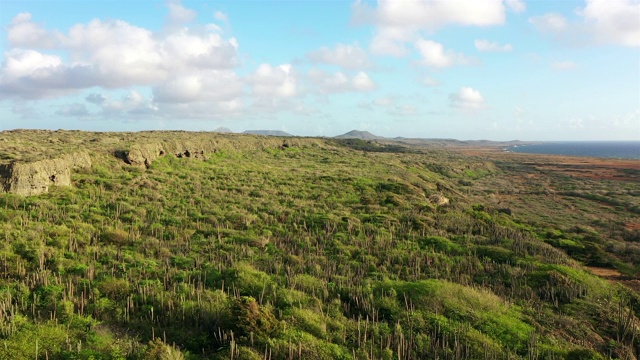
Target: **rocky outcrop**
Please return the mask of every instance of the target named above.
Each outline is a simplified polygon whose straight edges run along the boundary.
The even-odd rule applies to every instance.
[[[194,158],[206,160],[206,153],[215,152],[216,148],[214,142],[190,142],[170,141],[172,142],[160,143],[138,144],[132,146],[126,155],[126,162],[132,165],[140,167],[149,167],[152,162],[158,158],[167,154],[171,154],[179,158]]]
[[[73,144],[76,148],[80,147],[84,151],[55,156],[56,153],[68,151],[68,147],[53,147],[48,142],[46,147],[34,147],[30,153],[19,153],[25,146],[16,146],[5,153],[22,160],[14,160],[10,163],[0,163],[0,191],[27,196],[46,193],[51,185],[66,186],[71,185],[71,174],[74,169],[91,167],[92,163],[89,153],[102,157],[106,153],[113,155],[134,166],[144,168],[160,157],[168,155],[183,158],[206,160],[209,155],[221,150],[257,151],[267,149],[282,149],[303,145],[320,146],[321,140],[296,138],[286,139],[272,137],[229,134],[172,132],[145,132],[132,134],[124,133],[106,134],[54,132],[28,132],[30,136],[36,135],[41,136],[40,143],[45,142],[45,137],[64,136],[64,144]],[[37,160],[43,157],[52,157],[46,160]],[[19,144],[15,138],[12,143]]]
[[[77,152],[64,155],[58,158],[25,163],[15,162],[8,164],[0,165],[0,190],[10,193],[26,196],[35,195],[47,192],[50,186],[54,185],[65,186],[71,186],[71,171],[75,169],[91,167],[91,158],[86,152]]]
[[[218,137],[207,140],[193,141],[181,141],[177,140],[173,141],[158,142],[143,144],[135,144],[129,150],[125,152],[124,160],[131,165],[141,167],[149,167],[154,160],[166,155],[171,155],[181,158],[192,158],[206,160],[208,155],[216,152],[219,150],[260,150],[270,148],[286,148],[292,146],[297,146],[305,140],[297,139],[286,139],[284,140],[272,137],[261,136],[251,137],[243,136],[245,137]]]

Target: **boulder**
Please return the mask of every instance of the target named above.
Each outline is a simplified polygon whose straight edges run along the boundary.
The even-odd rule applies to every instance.
[[[84,152],[77,152],[64,155],[58,158],[45,160],[41,160],[27,163],[15,162],[4,165],[0,165],[0,189],[5,192],[26,196],[35,195],[48,192],[49,186],[53,185],[66,186],[71,186],[71,171],[75,169],[91,167],[92,162],[90,156]]]

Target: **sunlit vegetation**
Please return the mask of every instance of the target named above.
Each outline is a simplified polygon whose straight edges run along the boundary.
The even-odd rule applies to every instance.
[[[360,141],[327,142],[260,150],[221,149],[204,161],[165,156],[140,170],[109,154],[96,154],[93,167],[73,174],[74,187],[53,187],[50,193],[31,197],[0,194],[0,346],[0,358],[23,359],[581,359],[632,358],[640,353],[640,296],[634,291],[590,274],[582,265],[613,266],[634,274],[633,251],[618,255],[605,244],[637,244],[638,240],[618,226],[579,228],[556,219],[524,216],[520,208],[503,208],[485,200],[517,169],[438,150],[399,149]],[[637,204],[638,187],[610,202],[607,194],[592,197],[567,193],[577,208],[582,200],[614,207],[623,220]],[[450,205],[434,204],[433,194],[449,198]]]

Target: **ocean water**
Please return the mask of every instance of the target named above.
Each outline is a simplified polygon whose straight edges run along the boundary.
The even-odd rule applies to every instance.
[[[575,156],[581,156],[605,158],[634,159],[640,159],[640,141],[574,141],[572,142],[547,142],[536,144],[515,146],[506,148],[507,151],[522,153],[547,154],[553,154]]]

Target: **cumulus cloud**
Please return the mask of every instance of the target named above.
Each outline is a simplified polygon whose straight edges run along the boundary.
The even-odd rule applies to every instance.
[[[226,13],[220,11],[216,11],[214,14],[214,19],[224,22],[228,22],[228,17]]]
[[[237,39],[233,38],[225,40],[217,33],[193,31],[189,29],[183,29],[168,36],[161,44],[165,58],[163,59],[164,63],[174,69],[187,69],[191,68],[206,69],[227,69],[232,68],[238,65],[237,53],[238,47]]]
[[[34,50],[27,50],[16,48],[6,52],[2,68],[0,68],[0,93],[6,98],[13,98],[34,99],[48,96],[64,94],[74,90],[92,86],[95,82],[95,75],[90,67],[82,64],[64,64],[61,58],[55,55],[47,55]]]
[[[474,44],[476,49],[483,52],[509,52],[513,50],[513,46],[509,44],[501,45],[496,42],[491,42],[487,40],[475,40]]]
[[[368,48],[374,54],[400,57],[408,53],[407,44],[415,42],[422,30],[431,32],[449,25],[470,26],[491,26],[504,24],[506,19],[506,8],[517,13],[526,11],[526,6],[522,0],[458,0],[454,1],[444,0],[408,0],[404,1],[388,0],[378,0],[375,7],[360,0],[357,0],[352,6],[352,22],[356,24],[370,24],[375,26],[376,30]]]
[[[599,43],[612,44],[635,47],[640,46],[640,1],[636,0],[587,0],[587,4],[582,13],[586,23],[594,32],[594,40]]]
[[[370,23],[381,26],[434,30],[450,24],[473,26],[486,26],[503,24],[505,20],[505,7],[502,0],[486,0],[482,1],[468,0],[449,1],[445,0],[408,0],[404,1],[384,0],[378,0],[377,7],[373,8],[369,5],[358,0],[352,7],[354,23]]]
[[[221,101],[228,101],[243,95],[244,82],[232,71],[220,70],[210,70],[208,71],[201,71],[188,74],[181,74],[159,85],[153,87],[153,96],[155,101],[161,103],[183,103]]]
[[[473,110],[480,109],[485,107],[485,100],[479,91],[474,89],[470,87],[462,87],[457,93],[453,93],[449,95],[450,106],[454,108],[468,110]]]
[[[259,96],[293,97],[296,93],[296,76],[290,64],[285,64],[277,66],[272,66],[268,64],[261,64],[258,68],[252,75],[250,81],[252,85],[252,94]]]
[[[307,79],[312,83],[314,89],[322,93],[327,94],[345,92],[351,91],[362,92],[370,91],[376,89],[376,85],[365,72],[361,71],[351,77],[342,72],[329,73],[316,69],[311,69],[307,75]]]
[[[606,44],[634,47],[640,47],[640,1],[636,0],[586,0],[586,7],[576,10],[579,20],[570,22],[563,15],[556,13],[549,13],[539,16],[529,18],[529,22],[540,32],[551,34],[561,39],[569,40],[574,44],[576,40],[597,45]]]
[[[366,51],[358,46],[338,44],[333,48],[322,47],[318,50],[308,53],[307,58],[313,62],[339,66],[346,69],[364,69],[371,66]]]
[[[46,31],[42,26],[31,21],[32,17],[30,13],[21,13],[13,18],[7,30],[7,38],[10,44],[15,47],[51,48],[55,46],[58,34]]]
[[[556,33],[564,31],[568,29],[569,25],[567,19],[562,15],[554,12],[550,12],[545,14],[541,16],[535,16],[528,19],[529,23],[533,24],[536,29],[541,32],[548,33]]]
[[[6,51],[0,73],[0,93],[15,98],[38,98],[57,95],[78,89],[91,87],[120,88],[143,85],[159,86],[174,79],[178,75],[234,68],[238,63],[238,42],[233,38],[225,39],[213,29],[183,27],[159,34],[120,20],[103,21],[95,19],[86,24],[77,24],[71,27],[67,33],[49,32],[32,24],[30,14],[23,13],[16,16],[9,31],[13,47]],[[25,48],[29,45],[41,48],[50,48],[56,55]],[[65,54],[66,61],[57,54]]]
[[[516,13],[520,13],[526,11],[526,4],[521,0],[506,0],[506,3],[510,10],[511,10]]]
[[[377,29],[375,34],[370,43],[369,49],[373,54],[380,55],[385,55],[397,57],[404,56],[409,52],[405,44],[414,40],[416,36],[416,30],[399,27],[384,26]]]
[[[429,67],[442,68],[449,67],[453,65],[464,65],[469,64],[473,61],[460,53],[458,53],[452,50],[447,49],[446,50],[442,44],[429,40],[419,39],[413,44],[422,57],[421,64]]]
[[[102,109],[105,114],[109,114],[110,116],[125,115],[147,115],[152,114],[158,111],[158,106],[151,100],[147,98],[138,91],[131,91],[119,100],[107,101],[102,104]]]
[[[168,26],[179,26],[190,22],[196,18],[196,12],[190,9],[186,8],[181,4],[181,0],[167,0],[167,5],[169,12],[167,19]]]

